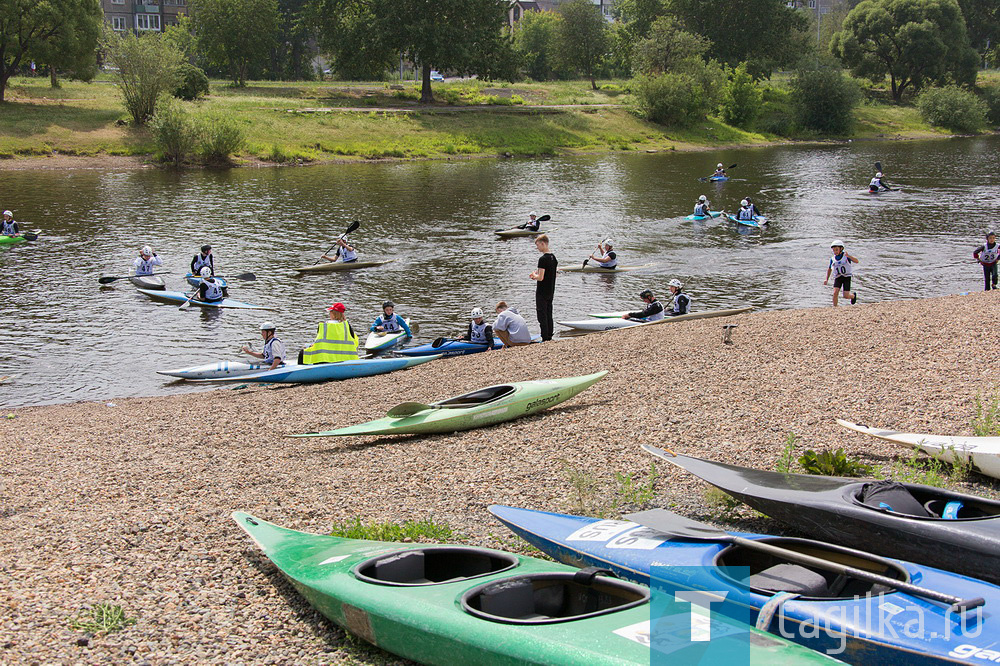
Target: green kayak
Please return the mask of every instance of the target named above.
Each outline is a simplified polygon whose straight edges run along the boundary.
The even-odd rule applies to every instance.
[[[689,604],[675,604],[652,620],[649,588],[602,575],[596,570],[579,570],[562,564],[477,547],[367,541],[312,534],[283,528],[238,511],[231,515],[291,583],[321,613],[346,630],[387,651],[424,664],[552,664],[590,666],[651,663],[651,646],[672,664],[696,663],[707,654],[741,666],[820,661],[832,663],[827,657],[714,614],[710,620],[711,642],[691,641],[692,617]]]
[[[297,437],[403,434],[444,433],[488,426],[536,413],[570,399],[604,377],[607,371],[592,374],[558,379],[527,381],[488,387],[428,405],[414,402],[406,402],[390,409],[385,418],[329,431],[291,435]]]

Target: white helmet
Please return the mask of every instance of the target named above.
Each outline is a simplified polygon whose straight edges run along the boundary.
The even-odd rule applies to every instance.
[[[142,247],[140,253],[144,255],[153,255],[152,248],[147,245]]]
[[[877,172],[876,174],[876,178],[882,178],[883,176],[882,172]]]
[[[535,211],[531,211],[529,214],[529,217],[537,217],[537,213]]]
[[[200,269],[199,273],[202,278],[207,277],[211,275],[211,268],[208,266],[204,266]]]
[[[683,287],[683,284],[677,279],[671,279],[669,283],[668,284],[669,287],[674,287],[679,289]]]
[[[706,201],[707,201],[707,199],[706,195],[700,195],[698,200],[703,202]]]
[[[749,203],[747,199],[743,199],[740,203],[741,206],[745,207],[749,205]]]
[[[473,319],[480,318],[484,317],[484,313],[482,309],[478,307],[472,309],[470,316]]]
[[[2,214],[5,216],[13,217],[13,215],[12,211],[8,210],[4,210]]]
[[[607,247],[613,247],[613,243],[611,239],[606,239],[603,241],[603,245]]]
[[[717,166],[717,168],[721,169],[722,168],[725,166],[721,163],[718,163]]]
[[[273,331],[276,329],[276,325],[270,321],[266,321],[260,324],[260,330],[262,331],[269,330]]]
[[[846,247],[843,241],[839,240],[836,240],[831,243],[831,248],[834,247],[839,247],[843,248]]]

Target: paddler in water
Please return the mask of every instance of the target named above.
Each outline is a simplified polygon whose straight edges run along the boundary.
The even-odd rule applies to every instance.
[[[533,211],[529,213],[529,221],[524,224],[520,225],[516,228],[525,230],[530,231],[538,231],[540,227],[540,222],[537,218],[539,217],[536,212]]]
[[[226,296],[225,290],[218,279],[211,274],[211,269],[207,266],[203,266],[200,271],[201,281],[197,289],[197,300],[209,303],[214,303],[222,301]]]
[[[299,362],[303,364],[312,364],[358,360],[358,337],[345,317],[346,308],[343,303],[337,302],[326,308],[329,315],[329,321],[319,323],[315,341],[311,346],[299,353]]]
[[[206,244],[201,247],[200,253],[193,256],[190,267],[191,275],[201,275],[201,270],[204,266],[210,268],[211,275],[215,276],[214,267],[214,262],[211,245]]]
[[[871,179],[869,186],[869,193],[876,193],[882,191],[887,191],[892,190],[883,179],[883,173],[880,171],[875,174],[875,177]]]
[[[715,171],[712,176],[716,178],[727,177],[727,174],[722,163],[718,163]]]
[[[639,311],[626,313],[622,318],[637,321],[655,321],[664,318],[664,310],[663,306],[656,298],[653,292],[649,289],[645,289],[638,296],[646,306],[643,310]]]
[[[155,266],[162,266],[162,260],[155,254],[150,246],[146,245],[141,248],[139,255],[133,262],[134,272],[136,276],[152,275]]]
[[[350,263],[358,261],[358,255],[354,247],[347,243],[345,239],[342,238],[337,240],[337,250],[333,257],[324,254],[321,258],[329,262],[335,262],[339,259],[344,263]]]
[[[261,334],[264,344],[262,352],[257,352],[245,346],[242,347],[242,351],[249,355],[262,360],[263,364],[269,366],[268,369],[273,370],[284,364],[284,361],[286,352],[284,343],[275,335],[276,325],[269,321],[261,324],[260,329]]]
[[[671,279],[668,284],[668,288],[673,298],[672,308],[666,312],[666,316],[678,316],[688,314],[690,307],[690,298],[687,294],[683,293],[683,284],[677,279]]]
[[[466,333],[458,339],[461,341],[465,341],[477,344],[483,344],[487,346],[487,350],[492,350],[495,343],[493,330],[492,326],[486,323],[484,319],[484,313],[481,308],[477,307],[472,309],[470,316],[470,322]]]
[[[743,221],[753,221],[755,217],[753,211],[753,209],[750,203],[746,198],[740,201],[740,208],[737,214],[737,219]]]
[[[383,314],[377,316],[369,331],[380,333],[395,333],[401,330],[405,331],[407,337],[412,337],[412,333],[410,328],[404,318],[394,313],[394,303],[391,301],[385,301],[382,305]]]
[[[2,214],[3,218],[0,222],[0,235],[16,237],[21,235],[18,224],[13,218],[13,213],[9,210],[4,210]]]
[[[973,258],[983,266],[985,289],[988,292],[991,288],[996,291],[998,280],[998,271],[997,264],[1000,257],[1000,248],[996,241],[996,236],[993,231],[989,231],[986,235],[986,243],[977,247],[973,252]]]
[[[694,212],[692,213],[696,216],[707,217],[711,216],[710,203],[705,195],[700,195],[698,200],[694,207]]]
[[[618,263],[617,255],[613,248],[613,244],[611,239],[607,239],[599,244],[595,254],[591,254],[589,259],[596,261],[600,268],[612,269],[616,267]]]

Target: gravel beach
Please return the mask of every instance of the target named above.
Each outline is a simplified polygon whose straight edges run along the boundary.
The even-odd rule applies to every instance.
[[[237,508],[286,526],[321,533],[340,520],[397,521],[430,517],[455,529],[467,543],[504,548],[515,541],[485,510],[492,502],[560,511],[572,507],[567,468],[596,476],[602,497],[616,492],[615,471],[645,479],[653,459],[637,445],[649,443],[733,463],[773,469],[790,430],[802,437],[802,447],[838,447],[878,465],[906,451],[835,425],[838,417],[901,430],[970,435],[977,394],[990,395],[997,389],[997,292],[914,301],[761,313],[607,332],[506,351],[440,360],[392,375],[311,386],[222,390],[184,395],[22,408],[0,422],[0,661],[7,663],[385,663],[395,659],[346,636],[307,605],[228,516]],[[605,369],[611,373],[580,396],[540,415],[487,429],[427,437],[284,438],[289,433],[328,429],[383,416],[388,407],[406,400],[429,402],[494,383],[585,374]],[[697,518],[709,515],[702,482],[660,464],[656,503]],[[69,619],[98,601],[120,604],[136,623],[116,633],[91,637],[69,628]],[[974,474],[966,489],[992,494],[993,483]],[[731,345],[722,344],[723,323],[736,323]]]

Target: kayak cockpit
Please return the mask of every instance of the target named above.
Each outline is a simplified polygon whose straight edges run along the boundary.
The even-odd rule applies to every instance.
[[[919,519],[957,521],[1000,517],[1000,502],[993,500],[950,492],[946,490],[913,484],[905,484],[888,481],[874,481],[849,487],[847,496],[854,504],[877,511]]]
[[[485,388],[462,395],[447,399],[436,404],[440,407],[453,408],[469,407],[489,403],[511,395],[516,391],[516,387],[511,385],[499,385]]]
[[[358,580],[369,583],[391,586],[411,586],[434,585],[470,579],[500,572],[516,567],[519,562],[517,557],[508,553],[472,547],[429,547],[404,550],[381,555],[362,562],[355,567],[353,573]]]
[[[628,609],[647,602],[649,598],[648,589],[616,579],[598,576],[595,569],[585,569],[574,573],[543,573],[518,576],[490,582],[467,591],[461,598],[462,609],[474,616],[494,622],[512,624],[549,624],[581,619]]]
[[[770,596],[779,592],[793,593],[804,599],[839,599],[891,591],[883,586],[807,565],[802,565],[776,555],[733,544],[718,554],[715,561],[723,575],[761,594]],[[909,575],[901,566],[882,558],[829,544],[794,538],[767,538],[761,542],[898,580],[908,583]]]

